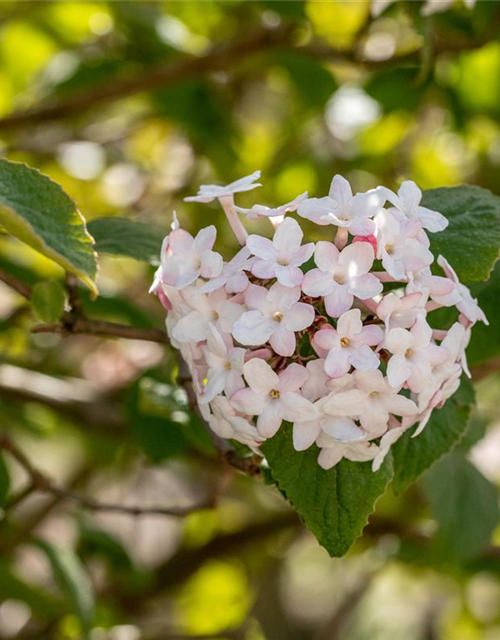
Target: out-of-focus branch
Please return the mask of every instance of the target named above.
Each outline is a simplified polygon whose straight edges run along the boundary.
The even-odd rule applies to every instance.
[[[196,511],[214,507],[214,497],[211,496],[202,504],[185,507],[141,506],[129,506],[116,503],[106,503],[95,500],[59,486],[46,475],[36,468],[28,458],[7,434],[0,434],[0,449],[6,452],[20,465],[27,475],[33,490],[77,503],[82,508],[95,512],[113,512],[131,516],[152,515],[175,517],[184,517]]]
[[[1,269],[0,270],[0,280],[16,291],[22,296],[29,300],[31,297],[31,289],[28,285]]]

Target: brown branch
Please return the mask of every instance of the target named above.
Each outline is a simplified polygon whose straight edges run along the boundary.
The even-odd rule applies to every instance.
[[[31,289],[28,285],[1,269],[0,270],[0,281],[2,281],[6,284],[11,288],[18,292],[20,295],[29,300],[31,297]]]
[[[27,495],[34,490],[39,492],[48,494],[61,499],[73,501],[83,508],[95,512],[112,512],[132,516],[155,515],[173,517],[184,517],[196,511],[214,507],[214,500],[213,496],[202,504],[185,507],[170,507],[156,506],[152,507],[140,506],[129,506],[116,503],[104,503],[58,486],[46,475],[37,469],[17,445],[5,434],[0,434],[0,449],[6,452],[18,463],[28,476],[32,489]]]
[[[237,38],[233,41],[214,47],[206,54],[200,57],[190,56],[142,72],[134,77],[100,86],[93,91],[76,95],[66,99],[15,113],[0,120],[0,130],[8,130],[58,119],[84,112],[91,107],[109,102],[152,89],[169,87],[182,80],[209,72],[226,68],[245,57],[266,48],[272,48],[290,42],[291,30],[288,26],[275,29],[262,29],[246,38]]]

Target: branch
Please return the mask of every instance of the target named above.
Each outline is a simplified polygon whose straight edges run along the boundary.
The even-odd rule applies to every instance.
[[[272,48],[289,43],[291,36],[291,27],[282,27],[275,29],[263,29],[244,39],[237,37],[234,41],[213,47],[208,53],[200,57],[191,56],[143,71],[134,77],[100,86],[93,91],[76,95],[66,99],[15,113],[0,120],[0,130],[8,130],[58,119],[84,112],[91,107],[114,101],[141,92],[157,88],[164,89],[188,78],[229,67],[243,58],[267,48]]]
[[[5,434],[0,434],[0,449],[6,452],[18,463],[28,476],[32,490],[28,492],[27,488],[23,493],[27,495],[33,491],[44,493],[66,500],[73,501],[83,508],[95,512],[113,512],[131,516],[152,515],[175,517],[184,517],[196,511],[213,508],[215,500],[214,495],[202,504],[185,507],[168,507],[158,506],[150,507],[121,505],[116,503],[106,503],[95,500],[58,486],[47,476],[36,468],[16,444]]]
[[[0,270],[0,281],[2,281],[6,284],[11,288],[18,292],[20,295],[29,300],[31,297],[31,289],[28,285],[1,269]]]

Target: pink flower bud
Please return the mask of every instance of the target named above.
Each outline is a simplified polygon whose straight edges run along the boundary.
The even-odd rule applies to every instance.
[[[371,244],[374,250],[374,251],[376,255],[377,249],[377,240],[375,236],[376,235],[370,234],[372,235],[364,236],[355,236],[353,240],[353,243],[360,242],[365,242]]]

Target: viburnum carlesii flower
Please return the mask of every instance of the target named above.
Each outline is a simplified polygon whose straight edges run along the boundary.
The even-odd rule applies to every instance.
[[[330,316],[337,317],[351,308],[355,297],[364,300],[371,298],[381,293],[383,288],[382,284],[378,278],[369,272],[373,264],[374,258],[374,252],[372,246],[367,243],[358,243],[349,245],[341,251],[332,243],[325,241],[317,242],[314,258],[317,268],[307,272],[302,283],[302,289],[305,294],[312,297],[318,297],[323,296],[326,310]]]
[[[377,258],[381,260],[384,268],[395,280],[405,280],[408,272],[412,272],[429,266],[434,260],[433,254],[428,249],[429,243],[427,237],[423,233],[420,221],[416,219],[411,219],[399,221],[390,213],[385,210],[375,217],[375,222],[378,230],[377,237]]]
[[[372,469],[375,472],[379,470],[391,447],[406,431],[406,427],[393,427],[382,436],[377,452],[373,460]]]
[[[231,404],[236,410],[246,414],[258,416],[257,421],[257,428],[260,435],[266,438],[272,437],[278,430],[283,420],[291,422],[313,419],[319,415],[315,405],[298,393],[308,376],[307,370],[303,366],[293,363],[278,374],[271,367],[268,363],[258,358],[253,358],[244,365],[244,375],[249,387],[238,392],[231,397]]]
[[[425,315],[425,311],[426,295],[422,292],[415,292],[404,296],[399,296],[394,293],[389,293],[383,297],[377,306],[376,311],[378,317],[384,321],[386,332],[393,328],[408,328],[412,327],[418,315],[422,313]]]
[[[452,306],[458,301],[459,297],[453,281],[445,277],[433,275],[429,267],[408,274],[409,280],[406,290],[406,294],[412,294],[416,292],[421,292],[427,295],[435,302],[437,306]]]
[[[291,218],[286,218],[276,231],[272,241],[259,235],[251,235],[247,238],[246,246],[256,258],[250,267],[252,274],[259,278],[266,279],[276,278],[280,284],[286,287],[298,287],[302,282],[304,275],[299,267],[309,259],[314,252],[314,242],[301,246],[303,233],[297,221]]]
[[[443,256],[438,256],[438,265],[443,269],[447,277],[455,284],[456,300],[455,304],[458,309],[472,325],[479,320],[488,325],[489,323],[484,313],[480,308],[476,300],[472,296],[469,289],[459,281],[457,274],[448,262]]]
[[[344,458],[356,462],[363,462],[373,460],[379,452],[379,447],[375,444],[366,440],[358,442],[340,442],[323,433],[317,439],[317,444],[321,449],[318,458],[318,463],[323,469],[327,470],[335,466]]]
[[[384,334],[383,330],[377,325],[363,325],[361,318],[361,313],[359,309],[353,309],[340,316],[337,323],[337,330],[329,326],[315,333],[313,340],[313,346],[317,345],[324,351],[328,352],[324,365],[326,373],[332,378],[340,377],[347,373],[352,366],[359,370],[370,371],[377,369],[380,363],[378,355],[369,347],[375,347],[383,340]]]
[[[361,427],[374,437],[381,435],[386,431],[390,415],[403,416],[417,416],[418,408],[415,402],[398,393],[399,389],[394,389],[380,370],[366,372],[362,371],[354,371],[354,378],[357,388],[366,394],[366,400],[362,411],[359,416]]]
[[[190,196],[183,199],[187,202],[209,203],[216,199],[233,196],[234,194],[249,191],[261,186],[261,184],[254,182],[262,176],[260,170],[224,186],[216,185],[200,185],[197,196]]]
[[[187,289],[182,292],[182,296],[186,304],[182,316],[171,329],[171,333],[175,340],[182,342],[198,342],[206,340],[209,326],[214,325],[223,333],[231,333],[234,323],[244,311],[242,305],[228,299],[227,292],[222,288],[208,294],[194,295],[195,290]]]
[[[207,343],[203,350],[208,369],[207,380],[203,393],[202,402],[209,402],[223,392],[229,397],[245,386],[242,375],[246,350],[239,347],[234,347],[230,336],[226,334],[225,339],[213,325],[208,325],[207,330]]]
[[[409,331],[401,328],[390,329],[385,339],[384,346],[393,356],[388,360],[387,375],[391,387],[399,388],[406,382],[411,391],[418,393],[423,389],[427,378],[431,375],[433,366],[443,363],[448,356],[447,350],[431,342],[432,336],[432,330],[423,316],[418,316],[413,326]]]
[[[415,218],[419,220],[423,228],[433,232],[443,231],[448,226],[449,222],[447,218],[440,213],[422,206],[421,207],[422,192],[413,181],[406,181],[401,184],[397,194],[388,189],[384,189],[383,192],[387,199],[395,208],[389,210],[398,219],[402,220]]]
[[[233,258],[230,262],[224,263],[221,274],[207,282],[196,291],[196,294],[203,293],[209,293],[224,286],[228,293],[236,293],[243,292],[248,285],[249,281],[246,271],[249,271],[253,260],[247,247],[243,247]]]
[[[290,356],[294,353],[296,346],[296,337],[295,332],[302,331],[311,325],[315,316],[314,308],[310,305],[299,301],[300,297],[300,287],[290,288],[276,283],[269,289],[256,285],[249,285],[244,294],[245,303],[249,310],[243,313],[234,324],[232,331],[234,338],[243,345],[254,346],[262,345],[269,341],[271,346],[277,354],[284,356]]]
[[[248,220],[256,220],[264,217],[271,218],[286,216],[286,213],[296,211],[300,203],[304,201],[307,197],[308,193],[304,192],[291,201],[283,205],[274,208],[263,205],[256,204],[249,208],[235,207],[237,212],[240,213],[245,214]]]
[[[222,257],[212,250],[216,239],[216,229],[214,225],[201,229],[195,238],[186,230],[179,228],[171,232],[164,241],[161,257],[161,279],[163,283],[181,289],[195,282],[198,277],[209,278],[216,277],[221,273],[223,264]]]
[[[313,402],[329,394],[330,393],[330,389],[327,385],[329,378],[325,371],[323,359],[317,359],[308,362],[306,366],[309,376],[308,378],[302,387],[302,394],[308,399]]]
[[[218,435],[223,438],[234,439],[251,447],[259,447],[263,439],[259,434],[256,427],[235,411],[229,399],[224,396],[217,396],[210,404],[211,414],[208,419],[210,428]]]
[[[298,214],[320,225],[334,225],[341,229],[346,229],[353,235],[367,236],[375,232],[375,226],[371,218],[377,213],[383,203],[383,199],[376,189],[365,193],[359,193],[353,196],[349,182],[340,175],[335,175],[332,181],[328,197],[319,198],[310,198],[301,203],[298,208]]]

